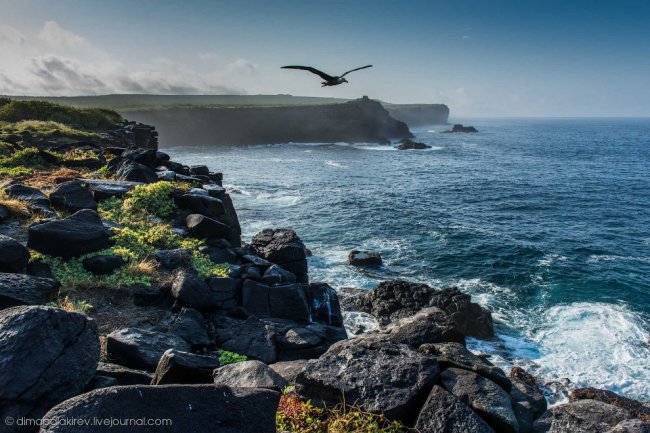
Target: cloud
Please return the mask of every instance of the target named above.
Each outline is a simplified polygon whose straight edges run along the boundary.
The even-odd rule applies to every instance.
[[[209,63],[205,65],[188,65],[164,58],[146,59],[138,64],[125,64],[103,50],[93,45],[88,39],[64,28],[54,21],[46,21],[37,33],[27,35],[8,25],[0,25],[0,48],[3,53],[3,61],[0,65],[0,93],[14,95],[52,95],[56,96],[87,95],[114,93],[189,94],[240,94],[245,93],[240,77],[257,73],[257,65],[245,59],[227,59],[216,53],[198,53],[199,59]]]

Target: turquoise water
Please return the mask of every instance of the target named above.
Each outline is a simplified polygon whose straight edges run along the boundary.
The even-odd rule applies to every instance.
[[[336,285],[370,288],[383,279],[404,278],[439,286],[457,285],[494,311],[499,338],[489,342],[471,342],[474,349],[493,353],[496,361],[505,365],[523,365],[547,381],[568,378],[575,385],[602,386],[635,398],[650,400],[650,142],[650,119],[504,119],[464,121],[479,128],[479,134],[441,134],[442,126],[414,130],[418,139],[434,146],[428,151],[396,151],[387,145],[307,144],[234,147],[166,148],[178,160],[190,164],[205,164],[224,172],[226,186],[231,187],[246,239],[265,227],[293,227],[315,255],[310,260],[310,277]],[[355,247],[379,250],[387,263],[383,269],[365,272],[345,265],[346,253]]]

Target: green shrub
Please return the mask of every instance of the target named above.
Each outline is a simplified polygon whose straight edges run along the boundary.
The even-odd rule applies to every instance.
[[[26,177],[32,175],[33,170],[25,167],[0,167],[0,177],[8,177],[13,178]]]
[[[166,218],[172,215],[175,209],[175,204],[172,198],[174,187],[173,183],[166,181],[162,181],[154,183],[138,186],[128,193],[122,205],[122,210],[129,215],[154,215],[162,218]]]
[[[206,279],[212,277],[228,277],[229,264],[215,264],[207,255],[194,251],[191,262],[193,267],[201,277]]]
[[[39,150],[35,148],[26,148],[17,151],[8,156],[0,158],[0,167],[26,167],[37,169],[44,169],[45,163],[42,158]]]
[[[38,100],[20,101],[11,100],[0,105],[0,121],[11,122],[15,123],[26,120],[51,121],[61,123],[76,128],[87,130],[93,130],[101,128],[109,128],[122,121],[122,117],[115,111],[104,109],[81,109],[63,105]]]
[[[228,351],[227,350],[219,349],[217,353],[219,357],[219,362],[221,366],[241,362],[247,361],[248,360],[247,356]]]

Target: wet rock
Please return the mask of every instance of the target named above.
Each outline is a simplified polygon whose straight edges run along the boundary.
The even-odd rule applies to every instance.
[[[519,433],[519,424],[512,407],[509,394],[502,388],[492,381],[470,371],[456,368],[450,368],[443,371],[441,375],[441,382],[443,387],[457,398],[466,403],[491,425],[496,431],[507,433]]]
[[[288,384],[286,380],[267,365],[259,361],[252,360],[226,365],[214,370],[213,377],[214,383],[218,385],[241,388],[267,388],[279,391],[283,391]]]
[[[650,423],[650,405],[642,403],[638,401],[618,395],[617,393],[607,390],[589,387],[574,390],[570,395],[570,401],[573,402],[586,399],[590,399],[600,401],[628,411],[634,416],[646,422]]]
[[[416,142],[410,139],[406,138],[407,139],[402,139],[396,147],[397,150],[421,150],[430,148],[432,147],[420,142]]]
[[[398,420],[408,423],[414,421],[423,401],[438,378],[439,368],[434,358],[420,353],[404,345],[375,338],[361,337],[336,343],[324,354],[319,358],[308,362],[296,379],[296,390],[298,394],[317,403],[324,403],[331,406],[343,402],[354,402],[370,412],[383,412],[389,419]]]
[[[201,355],[169,349],[162,356],[159,361],[151,383],[152,385],[173,384],[188,384],[211,383],[213,370],[219,367],[219,358],[215,356],[209,356]]]
[[[27,246],[44,254],[65,258],[75,257],[108,248],[110,232],[104,226],[97,212],[90,210],[82,210],[62,220],[56,220],[34,225],[29,228]]]
[[[136,385],[141,384],[146,385],[150,384],[153,377],[151,373],[141,370],[133,369],[116,364],[101,362],[98,363],[97,370],[97,374],[106,377],[110,377],[115,379],[119,385]]]
[[[334,326],[343,326],[343,317],[340,304],[337,293],[332,287],[325,283],[311,283],[308,290],[311,309],[311,314],[312,320]]]
[[[248,356],[250,358],[259,360],[267,364],[275,362],[277,357],[276,344],[275,345],[276,332],[274,326],[264,322],[256,317],[250,317],[245,320],[237,320],[222,316],[215,316],[213,319],[216,329],[216,343],[221,348],[236,353]]]
[[[229,226],[218,221],[201,214],[189,214],[186,220],[187,227],[191,235],[198,238],[220,238],[229,239],[231,234],[231,230]]]
[[[83,314],[67,312],[61,309],[39,306],[22,306],[0,310],[0,402],[0,414],[4,420],[8,416],[15,418],[23,417],[39,419],[51,406],[82,392],[94,375],[99,358],[99,344],[96,326]]]
[[[262,277],[262,281],[270,285],[278,285],[294,283],[296,282],[296,276],[292,273],[283,269],[277,265],[272,265],[265,271]]]
[[[11,273],[0,273],[0,309],[23,305],[31,305],[44,304],[56,297],[60,284],[56,281],[52,279],[42,278],[23,274]]]
[[[533,421],[539,418],[547,409],[547,402],[535,378],[520,367],[514,367],[511,371],[510,375],[512,386],[510,393],[512,404],[520,426],[520,433],[532,432],[533,428]]]
[[[454,321],[443,311],[435,307],[429,307],[408,318],[400,319],[379,332],[392,341],[408,345],[417,350],[421,345],[429,343],[434,343],[455,342],[465,344],[465,337],[460,333],[456,329]]]
[[[291,284],[287,285],[270,287],[252,280],[245,280],[242,290],[242,305],[244,309],[250,313],[263,317],[271,317],[301,321],[308,321],[310,317],[310,312],[307,298],[306,289],[302,284]]]
[[[263,389],[239,389],[207,385],[161,385],[159,386],[133,386],[104,388],[72,398],[55,407],[45,415],[42,433],[150,433],[152,428],[146,425],[110,426],[87,424],[79,425],[67,423],[54,422],[59,419],[81,419],[85,420],[118,418],[127,419],[171,420],[171,427],[160,427],[171,432],[212,432],[218,425],[218,431],[226,433],[276,433],[275,415],[279,401],[279,393]]]
[[[150,371],[155,370],[158,362],[163,353],[169,349],[175,349],[181,351],[190,351],[190,347],[188,343],[180,337],[174,334],[170,334],[134,328],[127,328],[108,333],[106,340],[106,350],[107,358],[112,362],[131,368]]]
[[[307,363],[309,361],[302,359],[297,360],[276,362],[268,366],[279,375],[290,385],[294,383],[297,376]]]
[[[419,433],[494,433],[494,431],[486,422],[466,405],[440,386],[435,385],[430,393],[419,414],[415,427]]]
[[[89,187],[78,180],[74,180],[60,184],[50,193],[49,198],[51,203],[55,208],[62,209],[72,212],[76,212],[83,209],[97,210],[97,204]]]
[[[348,254],[347,263],[350,265],[363,267],[378,266],[382,266],[382,258],[378,252],[370,251],[353,250]]]
[[[534,433],[604,433],[614,428],[623,421],[634,418],[628,411],[596,400],[586,399],[556,406],[550,409],[534,422]]]
[[[121,256],[115,255],[100,255],[87,258],[82,261],[82,264],[85,270],[95,274],[102,275],[109,274],[126,264],[124,260]]]
[[[190,263],[192,256],[192,252],[188,249],[180,249],[163,250],[159,250],[154,253],[156,260],[165,268],[171,270],[186,266]]]
[[[453,368],[457,368],[471,371],[480,375],[494,382],[509,392],[512,387],[512,383],[501,369],[490,364],[488,362],[469,351],[463,344],[452,342],[447,343],[425,344],[418,349],[422,352],[436,357],[442,369]]]
[[[209,338],[206,321],[199,311],[191,308],[183,308],[178,315],[171,327],[172,332],[179,336],[193,346],[204,346],[212,344],[212,340]]]
[[[24,272],[29,261],[30,253],[22,244],[10,237],[6,236],[0,234],[0,272],[17,273]]]

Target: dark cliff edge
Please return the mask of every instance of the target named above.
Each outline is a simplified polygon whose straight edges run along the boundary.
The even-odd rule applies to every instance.
[[[410,127],[414,127],[438,124],[447,124],[450,111],[448,106],[444,104],[386,104],[385,102],[384,106],[392,117],[396,119],[404,122]]]
[[[407,124],[390,116],[389,112],[377,101],[365,97],[357,100],[335,104],[299,106],[247,107],[181,107],[161,109],[132,111],[127,113],[130,118],[143,123],[160,125],[161,147],[183,145],[212,144],[221,145],[271,144],[295,142],[367,142],[380,143],[412,137]]]

